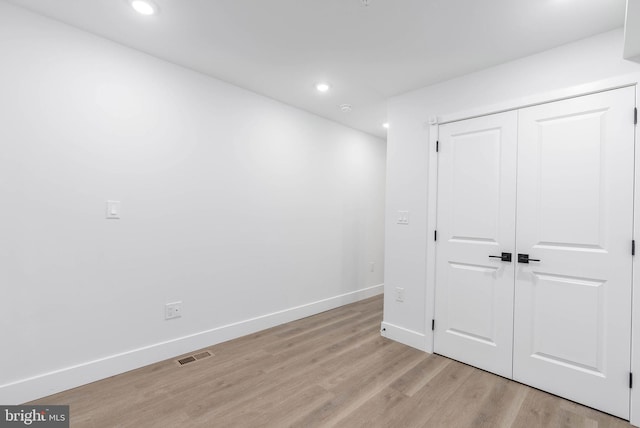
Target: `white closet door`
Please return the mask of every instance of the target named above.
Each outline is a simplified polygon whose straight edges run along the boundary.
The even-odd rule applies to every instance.
[[[434,346],[435,352],[507,377],[512,376],[512,352],[514,263],[491,257],[514,252],[516,170],[517,112],[508,112],[440,126],[438,164],[438,187],[435,331]]]
[[[523,109],[519,111],[517,209],[517,252],[539,261],[516,264],[514,348],[513,375],[516,380],[624,418],[629,418],[629,393],[632,263],[631,248],[632,234],[634,157],[633,114],[635,95],[633,87]]]

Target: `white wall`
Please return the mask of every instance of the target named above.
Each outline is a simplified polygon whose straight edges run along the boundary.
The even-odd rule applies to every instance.
[[[385,145],[384,141],[230,85],[93,36],[0,2],[0,297],[0,403],[19,403],[382,292]],[[164,321],[164,304],[176,300],[183,300],[183,318]],[[122,200],[122,219],[105,220],[105,200]]]
[[[429,156],[429,128],[426,123],[430,117],[456,113],[608,78],[640,71],[640,65],[622,59],[623,33],[620,29],[518,60],[405,94],[390,100],[388,110],[390,128],[388,134],[387,167],[384,327],[386,336],[418,348],[430,351],[432,346],[431,323],[433,304],[425,295],[427,278],[427,239],[433,239],[433,230],[427,230],[427,199]],[[408,226],[395,224],[398,210],[410,210],[410,222]],[[405,302],[396,302],[395,287],[404,288]]]

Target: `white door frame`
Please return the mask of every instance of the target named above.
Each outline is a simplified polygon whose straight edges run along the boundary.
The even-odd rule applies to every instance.
[[[640,73],[635,73],[545,93],[511,100],[458,113],[431,118],[429,122],[428,178],[427,237],[425,324],[425,351],[433,353],[434,336],[431,326],[435,311],[435,261],[436,243],[434,238],[437,222],[437,163],[436,146],[439,136],[439,125],[452,122],[536,105],[631,86],[636,86],[636,107],[639,101],[638,86],[640,82]],[[640,274],[636,274],[640,269],[640,241],[639,250],[633,261],[633,271],[632,348],[631,370],[635,378],[634,387],[631,391],[630,423],[640,427]],[[640,149],[635,149],[634,189],[634,228],[633,235],[640,237],[640,164]],[[635,129],[635,138],[636,144],[640,143],[638,130],[639,124]]]

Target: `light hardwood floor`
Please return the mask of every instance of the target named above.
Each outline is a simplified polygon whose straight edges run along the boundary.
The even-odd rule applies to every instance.
[[[72,427],[327,427],[531,427],[631,427],[625,421],[437,355],[430,355],[381,337],[379,331],[382,314],[382,297],[375,297],[363,301],[208,348],[215,355],[183,366],[169,360],[35,401],[33,404],[70,404]]]

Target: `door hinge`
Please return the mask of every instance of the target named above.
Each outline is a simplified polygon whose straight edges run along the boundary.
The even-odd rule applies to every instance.
[[[634,109],[634,124],[636,124],[637,126],[638,120],[638,110],[636,106]]]
[[[633,257],[635,254],[635,240],[632,240],[632,246],[631,251]]]
[[[629,376],[629,388],[631,389],[633,386],[633,375],[630,371]]]
[[[435,319],[432,319],[432,331],[435,331]]]
[[[434,230],[434,241],[437,241],[437,230]]]
[[[436,141],[436,152],[440,151],[439,150],[439,141]]]

